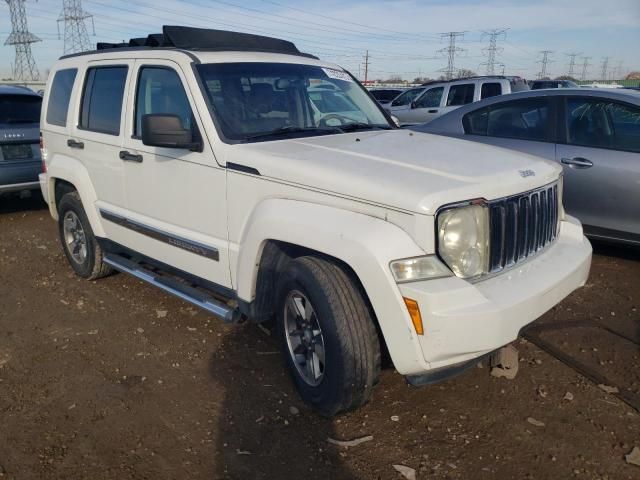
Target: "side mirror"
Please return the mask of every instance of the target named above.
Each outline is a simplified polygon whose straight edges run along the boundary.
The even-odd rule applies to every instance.
[[[198,148],[199,144],[193,142],[192,131],[183,128],[181,119],[178,115],[168,114],[148,114],[142,116],[142,141],[144,145],[169,148],[189,149],[194,150]]]
[[[417,105],[415,101],[412,101],[410,105],[411,110],[412,109],[416,109],[417,107]]]

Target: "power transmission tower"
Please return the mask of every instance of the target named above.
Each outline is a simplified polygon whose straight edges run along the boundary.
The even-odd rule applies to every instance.
[[[487,61],[479,65],[486,66],[486,75],[494,75],[496,66],[501,64],[504,72],[504,65],[496,62],[496,54],[503,49],[497,47],[497,40],[501,37],[506,38],[507,27],[504,29],[494,29],[486,31],[483,31],[482,38],[487,35],[489,38],[489,46],[483,49],[483,51],[487,57]]]
[[[39,73],[31,51],[31,44],[41,41],[41,39],[28,31],[27,19],[25,5],[25,0],[6,0],[9,6],[12,28],[11,33],[4,44],[15,46],[15,59],[13,67],[12,66],[14,79],[23,81],[32,80],[39,80]]]
[[[368,82],[368,74],[370,62],[370,57],[367,49],[364,58],[363,67],[364,65],[364,84],[365,86]]]
[[[620,80],[622,80],[624,75],[623,74],[623,62],[624,61],[620,60],[614,71],[615,73],[615,79]]]
[[[580,78],[580,80],[586,80],[586,75],[588,70],[589,64],[590,66],[589,61],[592,57],[582,57],[583,59],[582,70]]]
[[[611,57],[606,56],[608,57],[604,57],[601,66],[601,79],[606,81],[607,80],[607,76],[608,64]]]
[[[64,22],[64,54],[87,51],[91,49],[91,44],[87,30],[85,20],[90,18],[92,22],[93,33],[95,36],[95,25],[93,21],[93,16],[84,11],[81,0],[63,0],[63,9],[57,21],[58,25],[58,38],[60,38],[60,22]]]
[[[438,51],[438,53],[446,53],[448,57],[448,63],[446,68],[439,70],[444,72],[444,75],[447,80],[453,79],[456,71],[455,66],[455,57],[457,53],[461,53],[466,50],[456,46],[456,39],[458,38],[463,39],[465,32],[450,32],[441,34],[441,38],[448,38],[449,42],[449,46]]]
[[[541,63],[541,70],[537,76],[538,79],[542,79],[548,76],[547,67],[549,63],[553,63],[549,57],[554,52],[550,50],[539,51],[542,56],[542,59],[536,63]]]
[[[582,52],[574,52],[566,54],[569,58],[568,71],[567,75],[573,78],[574,76],[574,72],[576,64],[576,57],[582,54],[580,53]]]

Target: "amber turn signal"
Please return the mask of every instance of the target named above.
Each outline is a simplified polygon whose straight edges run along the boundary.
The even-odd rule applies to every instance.
[[[419,307],[418,303],[414,300],[409,298],[403,297],[406,306],[410,315],[415,330],[418,335],[423,335],[424,333],[423,324]]]

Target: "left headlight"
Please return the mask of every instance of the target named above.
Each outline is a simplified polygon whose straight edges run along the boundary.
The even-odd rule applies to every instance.
[[[438,216],[438,251],[442,259],[457,276],[463,278],[471,278],[479,276],[487,272],[489,260],[489,221],[488,208],[483,205],[466,205],[468,206],[455,207],[441,211]]]

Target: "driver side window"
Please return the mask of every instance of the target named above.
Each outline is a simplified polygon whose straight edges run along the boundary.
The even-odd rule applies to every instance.
[[[426,91],[415,103],[415,108],[435,108],[440,106],[442,97],[444,91],[444,87],[437,87]]]
[[[165,67],[144,67],[140,69],[136,94],[134,137],[139,138],[142,134],[141,130],[142,116],[149,114],[171,114],[179,116],[185,129],[193,129],[195,125],[190,105],[180,79],[175,71]]]

